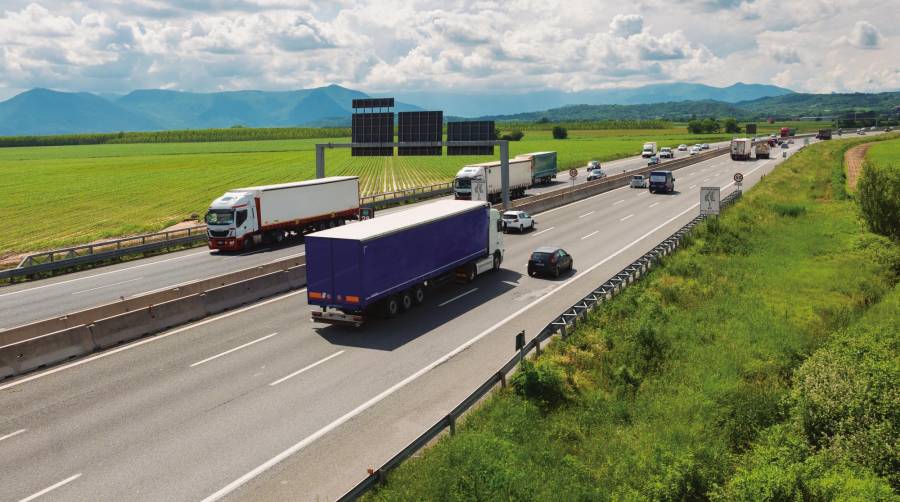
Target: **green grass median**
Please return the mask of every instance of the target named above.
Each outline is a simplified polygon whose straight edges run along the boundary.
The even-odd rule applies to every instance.
[[[447,436],[388,476],[387,483],[367,498],[377,500],[852,500],[897,500],[900,400],[897,393],[900,304],[900,247],[887,238],[867,232],[854,199],[835,195],[834,171],[840,168],[845,149],[859,140],[834,141],[811,145],[781,165],[718,219],[699,226],[686,246],[641,281],[599,309],[568,339],[555,341],[538,360],[524,365],[509,386],[466,417],[454,436]]]

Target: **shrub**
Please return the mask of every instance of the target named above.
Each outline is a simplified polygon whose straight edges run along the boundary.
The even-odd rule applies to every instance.
[[[554,139],[566,139],[568,134],[567,129],[561,126],[554,126],[552,130],[552,134]]]
[[[519,370],[514,376],[512,380],[513,389],[521,396],[534,400],[545,410],[554,408],[573,398],[576,393],[574,386],[570,383],[564,368],[551,359],[546,357],[538,359],[535,363],[525,359]]]
[[[774,212],[780,216],[785,217],[798,217],[803,215],[806,213],[806,209],[804,206],[796,204],[776,203],[771,206]]]
[[[510,141],[520,141],[524,137],[524,133],[520,130],[514,129],[511,133],[500,136],[500,139]]]
[[[858,193],[860,209],[867,224],[872,231],[889,237],[895,240],[900,240],[900,167],[888,165],[883,165],[867,162],[864,166],[862,175],[858,183]]]

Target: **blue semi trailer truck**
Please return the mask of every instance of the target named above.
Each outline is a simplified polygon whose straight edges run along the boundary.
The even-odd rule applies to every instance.
[[[452,278],[468,283],[481,273],[499,269],[504,255],[500,213],[485,202],[446,200],[423,205],[361,222],[306,235],[307,295],[309,305],[320,308],[312,312],[313,322],[359,326],[372,314],[391,317],[424,302],[429,288]]]

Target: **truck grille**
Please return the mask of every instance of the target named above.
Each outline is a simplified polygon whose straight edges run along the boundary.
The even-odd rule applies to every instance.
[[[228,236],[228,230],[209,230],[208,232],[210,237],[217,238],[223,238]]]

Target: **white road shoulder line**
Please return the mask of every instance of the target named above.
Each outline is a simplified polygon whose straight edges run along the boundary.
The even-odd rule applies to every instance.
[[[303,373],[327,361],[344,353],[346,351],[341,350],[322,359],[303,368],[288,375],[270,383],[269,386],[274,386],[279,384],[287,380]]]
[[[654,228],[589,268],[564,282],[543,296],[536,299],[477,335],[468,341],[377,395],[296,443],[204,499],[202,502],[213,502],[219,500],[254,478],[360,414],[430,371],[464,351],[495,330],[556,293],[629,249],[652,234],[689,212],[696,210],[700,203],[697,203]]]
[[[29,502],[49,492],[73,481],[79,478],[83,474],[79,473],[72,476],[40,491],[33,494],[25,498],[20,500],[19,502]]]
[[[616,205],[624,202],[626,201],[623,199],[618,201],[617,201],[612,204],[612,205]]]
[[[128,270],[145,267],[167,262],[205,254],[209,255],[209,250],[200,252],[153,262],[137,265],[132,267],[124,268],[83,277],[43,285],[21,290],[0,294],[0,297],[17,294],[60,285],[78,281],[117,273]]]
[[[538,232],[530,234],[533,236],[537,236],[555,229],[555,227],[549,227],[548,229],[542,230]]]
[[[650,208],[654,207],[660,204],[661,203],[657,201],[657,202],[652,203],[649,207]]]
[[[691,189],[692,189],[696,187],[698,185],[694,184],[696,185],[692,185],[688,188]]]
[[[595,211],[590,211],[590,212],[580,215],[579,218],[583,218],[595,213]]]
[[[218,354],[194,363],[189,366],[191,367],[195,367],[224,356],[234,352],[253,345],[260,342],[277,335],[277,332],[259,338],[228,350]]]
[[[124,284],[141,280],[143,280],[143,277],[139,277],[137,278],[128,280],[109,284],[93,288],[83,290],[71,293],[71,295],[75,295],[93,291]]]
[[[579,240],[584,240],[591,237],[596,234],[600,232],[599,231],[595,231],[593,232],[588,234],[580,238],[582,239]]]
[[[619,221],[622,222],[634,216],[634,214],[630,214],[620,219]]]
[[[306,287],[286,294],[212,317],[160,334],[131,343],[118,348],[102,352],[84,359],[77,360],[71,363],[49,369],[43,372],[20,379],[0,386],[0,391],[51,375],[66,370],[131,349],[166,338],[173,335],[207,324],[239,314],[243,312],[292,297],[306,292]]]
[[[0,441],[2,441],[13,437],[23,433],[28,429],[21,429],[19,430],[18,430],[0,437]]]
[[[457,300],[470,294],[478,290],[478,288],[474,288],[470,290],[454,297],[439,304],[438,307],[442,307]]]

